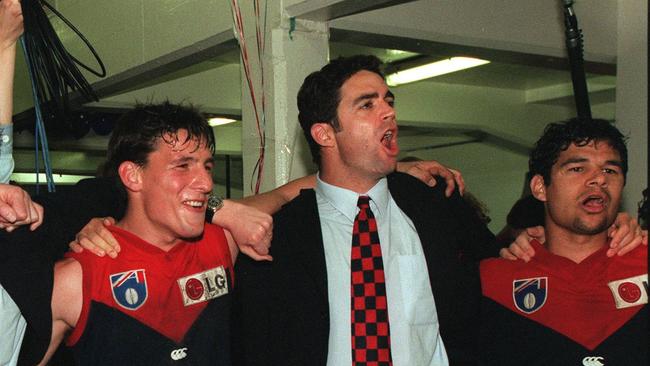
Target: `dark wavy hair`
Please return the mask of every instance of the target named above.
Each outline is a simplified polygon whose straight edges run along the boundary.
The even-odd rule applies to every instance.
[[[169,143],[179,142],[184,143],[191,140],[197,140],[197,149],[204,146],[214,153],[215,149],[215,141],[212,129],[205,118],[191,105],[174,104],[166,101],[159,104],[138,104],[134,109],[127,112],[118,119],[109,142],[106,162],[103,169],[105,176],[117,176],[117,170],[122,162],[131,161],[144,167],[147,163],[149,154],[155,150],[155,144],[160,140]],[[178,132],[181,128],[187,130],[188,135],[185,141],[178,141]]]
[[[608,143],[615,150],[619,153],[622,163],[623,175],[625,179],[628,168],[627,147],[626,149],[625,138],[620,131],[609,122],[602,119],[579,119],[576,118],[560,123],[552,123],[547,125],[542,136],[537,142],[530,156],[529,163],[529,170],[532,175],[541,175],[544,179],[544,181],[547,186],[551,184],[551,168],[557,161],[561,152],[567,149],[572,143],[578,146],[584,146],[588,144],[592,141]]]
[[[337,114],[337,108],[341,100],[340,90],[343,84],[356,73],[363,70],[373,72],[384,77],[380,70],[381,62],[377,57],[369,55],[358,55],[349,57],[342,57],[331,61],[320,70],[312,73],[306,77],[299,91],[297,101],[299,113],[298,118],[310,148],[313,160],[316,164],[320,165],[320,148],[311,135],[311,126],[317,123],[327,122],[337,131],[341,130]]]

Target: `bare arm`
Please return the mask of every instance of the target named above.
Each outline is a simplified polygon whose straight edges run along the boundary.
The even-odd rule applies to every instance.
[[[276,212],[285,204],[297,196],[302,188],[314,188],[316,180],[315,175],[311,175],[294,180],[271,191],[237,200],[225,200],[224,205],[214,216],[212,222],[225,228],[233,263],[239,251],[256,260],[272,260],[269,251],[273,230],[273,223],[271,215]]]
[[[316,175],[309,175],[289,182],[271,191],[237,200],[224,200],[224,206],[214,216],[212,222],[226,229],[241,251],[256,260],[270,260],[269,251],[273,228],[271,215],[278,211],[282,206],[296,197],[301,189],[314,188],[316,184]],[[97,255],[103,256],[107,253],[112,257],[116,257],[120,247],[106,227],[116,222],[111,218],[104,219],[94,219],[80,231],[75,240],[70,243],[70,249],[79,252],[85,248],[92,251]],[[410,163],[398,163],[397,170],[411,175],[431,186],[435,185],[435,176],[441,176],[447,181],[446,195],[450,195],[456,186],[462,191],[465,187],[462,177],[458,171],[446,167],[434,161],[419,161]]]
[[[224,205],[213,217],[212,222],[224,228],[229,241],[233,262],[236,257],[237,249],[247,255],[256,260],[270,260],[269,251],[273,229],[273,221],[271,215],[263,212],[254,207],[249,206],[233,200],[224,200]]]
[[[302,189],[314,188],[316,184],[316,175],[310,175],[289,182],[271,191],[237,200],[224,202],[224,206],[213,218],[213,222],[227,229],[234,239],[240,250],[252,258],[258,260],[272,260],[268,254],[272,236],[272,220],[270,216],[279,210],[282,206],[296,197]],[[457,185],[461,193],[464,189],[464,184],[461,174],[457,171],[446,167],[434,161],[419,161],[410,163],[398,163],[397,170],[412,175],[432,187],[436,184],[435,176],[441,176],[447,183],[446,195],[450,197]],[[233,253],[233,260],[237,255]],[[233,247],[231,242],[231,252]]]
[[[258,209],[261,211],[271,215],[278,211],[282,206],[296,197],[302,189],[314,188],[316,184],[316,175],[309,175],[289,182],[269,192],[243,198],[239,202]],[[435,161],[417,161],[415,162],[400,162],[397,164],[396,171],[405,173],[411,175],[425,183],[431,186],[435,186],[436,182],[435,177],[439,176],[443,178],[447,184],[446,195],[449,197],[457,186],[461,193],[464,191],[464,181],[460,172],[456,170],[449,168]]]
[[[1,69],[0,76],[0,125],[7,125],[11,123],[12,116],[13,90],[13,82],[15,65],[16,41],[23,31],[23,24],[22,9],[18,0],[2,0],[0,3],[0,65]]]
[[[271,215],[278,211],[282,206],[296,197],[302,189],[314,188],[316,184],[316,175],[309,175],[289,182],[271,191],[256,195],[246,197],[237,201],[246,205],[256,208],[261,211]]]
[[[78,319],[80,315],[83,301],[82,294],[82,269],[80,263],[73,259],[68,258],[56,263],[54,270],[54,282],[52,298],[52,334],[50,344],[44,358],[38,365],[46,365],[68,332],[76,326]]]
[[[14,162],[12,154],[13,146],[13,128],[12,124],[13,106],[13,83],[15,67],[16,41],[23,30],[23,20],[21,7],[19,0],[4,0],[0,2],[0,183],[7,183],[14,167]]]
[[[233,200],[224,200],[224,206],[213,216],[212,223],[223,227],[226,231],[232,256],[234,260],[239,250],[256,260],[268,260],[272,258],[268,255],[273,227],[271,216],[257,209]],[[104,218],[94,218],[85,226],[81,230],[69,244],[70,248],[77,253],[86,249],[98,256],[103,256],[107,254],[112,258],[116,258],[120,250],[119,244],[107,227],[115,224],[116,220],[111,217]]]
[[[253,207],[231,200],[224,200],[224,205],[213,217],[212,223],[221,226],[225,229],[233,262],[239,250],[255,260],[272,260],[268,254],[273,229],[272,218],[269,214],[264,213]],[[85,226],[81,230],[69,244],[70,249],[76,252],[80,252],[86,249],[98,256],[103,256],[107,254],[112,258],[116,258],[120,250],[119,244],[107,227],[115,224],[116,220],[111,217],[104,218],[94,218]]]

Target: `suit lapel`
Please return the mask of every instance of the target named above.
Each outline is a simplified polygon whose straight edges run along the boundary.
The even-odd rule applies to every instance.
[[[441,226],[446,221],[439,215],[440,209],[435,206],[440,204],[436,195],[432,193],[428,187],[418,184],[413,184],[413,178],[400,174],[392,174],[388,176],[388,185],[391,195],[400,209],[411,219],[422,244],[423,250],[430,274],[433,263],[430,263],[438,250],[444,249],[445,243],[441,243],[441,238],[446,237],[440,232]],[[422,201],[426,196],[428,203],[423,205]],[[429,279],[433,282],[433,278]]]
[[[296,213],[296,217],[291,221],[301,223],[302,227],[294,232],[295,236],[292,241],[297,244],[296,253],[299,259],[298,263],[303,266],[306,276],[305,281],[313,281],[315,285],[315,289],[322,298],[322,302],[326,307],[328,303],[327,274],[321,227],[318,212],[315,194],[314,190],[303,190],[301,193],[303,201]]]

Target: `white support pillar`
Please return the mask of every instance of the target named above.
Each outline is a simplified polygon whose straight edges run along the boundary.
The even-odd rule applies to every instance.
[[[625,135],[629,136],[628,144],[629,168],[623,201],[623,210],[636,216],[637,204],[642,198],[641,191],[647,187],[648,175],[648,70],[647,58],[648,52],[648,3],[644,0],[618,0],[617,76],[616,99],[616,123],[618,127]]]
[[[263,58],[265,79],[264,91],[266,99],[266,146],[263,176],[260,192],[265,192],[285,183],[292,179],[303,176],[313,171],[309,150],[298,122],[297,93],[305,77],[310,73],[319,69],[327,63],[329,54],[327,23],[301,20],[292,21],[283,13],[269,23],[275,25],[267,34],[265,54]],[[244,179],[244,195],[252,194],[251,185],[252,173],[259,154],[259,140],[247,82],[242,70],[242,148]],[[254,89],[260,89],[260,69],[256,60],[252,60],[253,72],[256,79]],[[261,113],[261,91],[257,96],[258,107]],[[254,47],[254,38],[247,40],[249,45]],[[276,6],[281,6],[281,1],[270,2]]]

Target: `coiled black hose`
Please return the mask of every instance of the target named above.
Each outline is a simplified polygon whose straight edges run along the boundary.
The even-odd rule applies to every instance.
[[[99,77],[104,77],[106,73],[105,66],[94,48],[78,29],[50,4],[43,0],[23,0],[21,4],[24,18],[24,44],[29,73],[36,86],[35,105],[37,99],[42,106],[47,106],[50,113],[58,123],[71,128],[68,116],[70,111],[69,96],[71,92],[79,92],[83,99],[87,101],[98,101],[97,96],[77,65]],[[100,70],[96,71],[83,63],[69,53],[65,48],[55,31],[45,11],[44,7],[48,9],[65,23],[86,45],[99,65]]]

